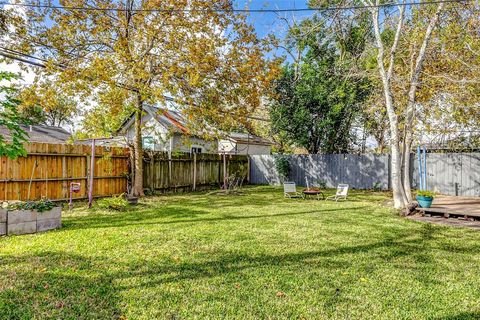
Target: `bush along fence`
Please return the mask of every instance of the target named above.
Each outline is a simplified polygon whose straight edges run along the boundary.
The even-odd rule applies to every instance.
[[[222,187],[225,182],[225,177],[228,179],[239,179],[246,183],[249,178],[249,164],[248,157],[243,155],[201,154],[179,153],[169,155],[167,152],[150,152],[145,154],[143,170],[144,174],[144,188],[153,192],[182,191],[199,190]]]
[[[301,186],[306,186],[307,182],[311,185],[325,185],[330,188],[335,187],[340,183],[348,183],[352,188],[361,189],[377,189],[386,190],[390,188],[390,158],[388,154],[364,154],[360,155],[348,154],[326,154],[322,155],[258,155],[250,156],[250,184],[280,184],[282,180],[290,180]],[[465,196],[480,196],[480,153],[428,153],[426,162],[427,174],[427,189],[441,194]],[[415,154],[412,158],[410,175],[413,189],[418,187],[418,162]],[[285,158],[288,163],[288,170],[285,169]]]
[[[24,201],[35,200],[45,197],[54,200],[68,200],[70,183],[80,183],[80,192],[72,194],[74,198],[86,198],[88,193],[91,165],[91,146],[59,144],[29,143],[25,145],[27,152],[27,157],[19,157],[13,160],[6,157],[0,157],[0,200],[20,200]],[[97,197],[119,194],[126,192],[127,184],[129,152],[128,148],[95,147],[95,157],[93,165],[94,172],[93,183],[93,195]]]

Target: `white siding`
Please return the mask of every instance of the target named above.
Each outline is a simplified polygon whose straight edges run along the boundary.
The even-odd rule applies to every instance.
[[[189,153],[192,147],[198,147],[202,148],[202,153],[217,153],[217,145],[216,141],[207,141],[203,139],[195,137],[188,137],[178,133],[173,134],[173,152],[185,152]]]
[[[154,140],[154,151],[169,151],[170,143],[170,135],[167,130],[148,114],[147,114],[142,117],[142,122],[143,126],[142,135],[144,137],[152,137]],[[126,135],[129,142],[132,143],[135,137],[135,129],[133,125],[128,128]]]
[[[237,144],[237,154],[244,155],[270,155],[271,153],[271,147],[270,145],[266,145],[250,144],[251,145],[245,144]]]
[[[232,140],[219,140],[219,152],[227,152],[236,154],[241,155],[271,155],[271,145],[250,144],[236,143]]]

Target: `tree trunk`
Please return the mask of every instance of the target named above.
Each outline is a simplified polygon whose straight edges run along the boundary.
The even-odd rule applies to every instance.
[[[412,196],[411,186],[410,173],[411,155],[412,135],[407,133],[405,137],[404,144],[404,148],[403,153],[404,151],[403,160],[404,164],[403,165],[404,170],[403,175],[403,185],[405,193],[405,195],[409,203],[411,203],[413,199]]]
[[[423,41],[418,53],[413,71],[411,76],[408,97],[408,101],[405,116],[403,162],[404,171],[403,178],[403,185],[408,201],[412,201],[411,191],[410,170],[411,147],[413,138],[413,122],[415,117],[416,107],[416,94],[418,87],[429,41],[430,41],[432,34],[438,22],[440,14],[444,7],[444,3],[440,3],[437,7],[435,14],[431,18],[427,27]]]
[[[385,68],[384,59],[385,55],[384,46],[379,25],[379,7],[371,9],[372,19],[377,48],[377,60],[378,68],[383,87],[386,109],[389,122],[391,157],[391,177],[394,205],[395,208],[400,209],[404,208],[408,203],[403,186],[402,175],[402,166],[400,146],[400,136],[398,122],[398,117],[395,111],[392,94],[390,81],[394,70],[395,53],[398,45],[404,17],[404,7],[400,7],[400,15],[396,30],[394,41],[390,50],[390,59],[388,69]],[[380,2],[377,0],[376,3]]]
[[[402,176],[402,159],[400,147],[399,142],[399,134],[397,125],[395,123],[395,129],[391,128],[391,136],[392,134],[391,143],[391,176],[394,204],[394,208],[401,209],[407,206],[409,202],[406,196],[405,191],[403,185]],[[390,126],[393,127],[393,125]]]
[[[139,94],[137,97],[137,108],[135,112],[135,129],[134,150],[135,154],[134,159],[135,162],[133,166],[134,170],[134,178],[132,192],[134,196],[144,196],[143,185],[143,157],[142,134],[142,123],[141,123],[143,108],[143,100]]]

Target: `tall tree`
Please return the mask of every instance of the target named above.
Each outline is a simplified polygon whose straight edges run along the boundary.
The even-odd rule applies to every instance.
[[[45,124],[45,125],[61,127],[67,124],[73,124],[75,117],[79,115],[79,111],[78,104],[74,100],[63,93],[60,85],[54,82],[42,82],[27,87],[19,92],[19,98],[22,102],[19,107],[19,110],[25,118],[29,119],[32,124]]]
[[[285,136],[289,141],[297,146],[306,148],[311,153],[325,152],[330,153],[348,152],[352,139],[352,124],[359,111],[359,105],[368,97],[369,83],[367,78],[351,72],[365,41],[365,37],[359,37],[362,28],[360,24],[353,25],[344,33],[331,37],[330,32],[332,27],[328,27],[324,20],[316,17],[305,21],[298,27],[294,26],[290,28],[288,39],[291,47],[300,52],[293,64],[286,65],[280,78],[276,83],[276,97],[271,109],[272,126],[275,133]]]
[[[259,106],[263,95],[275,73],[275,63],[266,62],[264,58],[266,47],[256,37],[251,26],[247,24],[245,16],[233,12],[231,0],[210,1],[196,0],[138,1],[71,0],[62,2],[65,8],[44,8],[36,6],[37,1],[24,1],[32,6],[26,8],[27,19],[16,19],[15,34],[8,46],[24,49],[28,47],[31,53],[42,54],[49,62],[46,69],[38,71],[54,75],[58,80],[72,84],[75,92],[115,95],[114,92],[125,91],[129,94],[126,105],[133,106],[135,111],[134,174],[133,194],[143,195],[141,117],[144,103],[162,103],[166,94],[174,96],[184,108],[183,112],[192,131],[199,131],[212,125],[221,129],[226,129],[239,122],[247,122],[247,116]]]
[[[0,71],[0,126],[6,128],[10,137],[7,139],[2,135],[0,135],[0,156],[6,156],[10,158],[14,158],[26,155],[26,151],[24,148],[23,144],[28,138],[26,132],[19,126],[26,120],[19,116],[18,107],[20,101],[14,98],[15,88],[9,83],[14,79],[18,79],[18,76],[12,73]]]
[[[417,93],[424,65],[425,58],[432,34],[438,24],[439,16],[443,9],[444,3],[423,6],[425,23],[418,29],[416,34],[406,33],[406,27],[407,13],[411,16],[417,8],[411,8],[407,11],[404,2],[398,2],[398,7],[383,6],[381,0],[361,0],[362,4],[366,6],[369,13],[371,30],[373,35],[376,52],[377,73],[383,94],[384,105],[388,119],[389,131],[389,144],[391,155],[391,177],[394,201],[394,207],[403,208],[408,205],[411,200],[409,177],[410,150],[413,126],[413,116],[415,112]],[[397,76],[395,72],[398,62],[398,52],[402,49],[399,45],[402,39],[414,36],[421,39],[418,46],[412,51],[411,60],[411,71],[406,81],[408,89],[405,95],[407,99],[405,104],[395,100],[393,79]],[[323,1],[312,0],[309,5],[322,5]]]

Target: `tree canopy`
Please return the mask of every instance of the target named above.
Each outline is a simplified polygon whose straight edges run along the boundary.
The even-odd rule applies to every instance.
[[[0,125],[8,130],[10,139],[6,139],[3,135],[0,135],[0,156],[6,156],[13,159],[17,157],[27,155],[23,144],[28,138],[27,133],[19,126],[26,121],[19,115],[18,108],[20,101],[14,98],[15,91],[14,87],[10,84],[11,80],[19,78],[15,74],[7,72],[0,71]],[[4,82],[7,84],[2,84]]]
[[[361,25],[352,26],[344,37],[332,37],[327,34],[330,28],[325,25],[323,20],[313,19],[305,21],[299,26],[290,29],[289,41],[291,46],[295,46],[300,53],[300,58],[293,63],[287,63],[284,67],[280,77],[276,82],[276,96],[271,108],[272,126],[274,133],[280,134],[296,146],[305,148],[311,153],[333,153],[348,152],[354,137],[351,129],[354,119],[358,116],[359,108],[367,97],[370,89],[368,78],[352,73],[352,67],[357,63],[358,55],[362,50],[365,39],[359,37]],[[315,33],[307,33],[311,28],[315,25]]]
[[[62,86],[54,82],[47,81],[47,82],[36,83],[19,91],[18,98],[22,101],[19,107],[20,113],[33,124],[41,124],[60,127],[68,124],[72,124],[76,116],[78,116],[80,111],[77,102],[72,98],[62,92]]]
[[[36,1],[28,1],[24,3],[34,5],[25,9],[26,19],[20,14],[10,20],[15,31],[8,43],[9,47],[42,56],[47,61],[45,69],[37,69],[38,74],[53,76],[60,82],[69,84],[69,90],[66,94],[87,99],[99,99],[103,96],[125,97],[115,107],[135,109],[136,116],[134,194],[143,194],[141,120],[144,103],[162,103],[166,95],[174,97],[180,105],[191,132],[205,132],[211,127],[226,130],[248,121],[248,115],[255,112],[276,73],[276,62],[265,60],[266,45],[257,38],[251,25],[246,22],[246,17],[230,10],[232,2],[228,0],[212,1],[194,0],[142,1],[70,0],[64,3],[67,8],[42,8],[35,5]],[[88,7],[92,10],[76,10],[71,7]],[[194,8],[199,10],[180,10]]]

